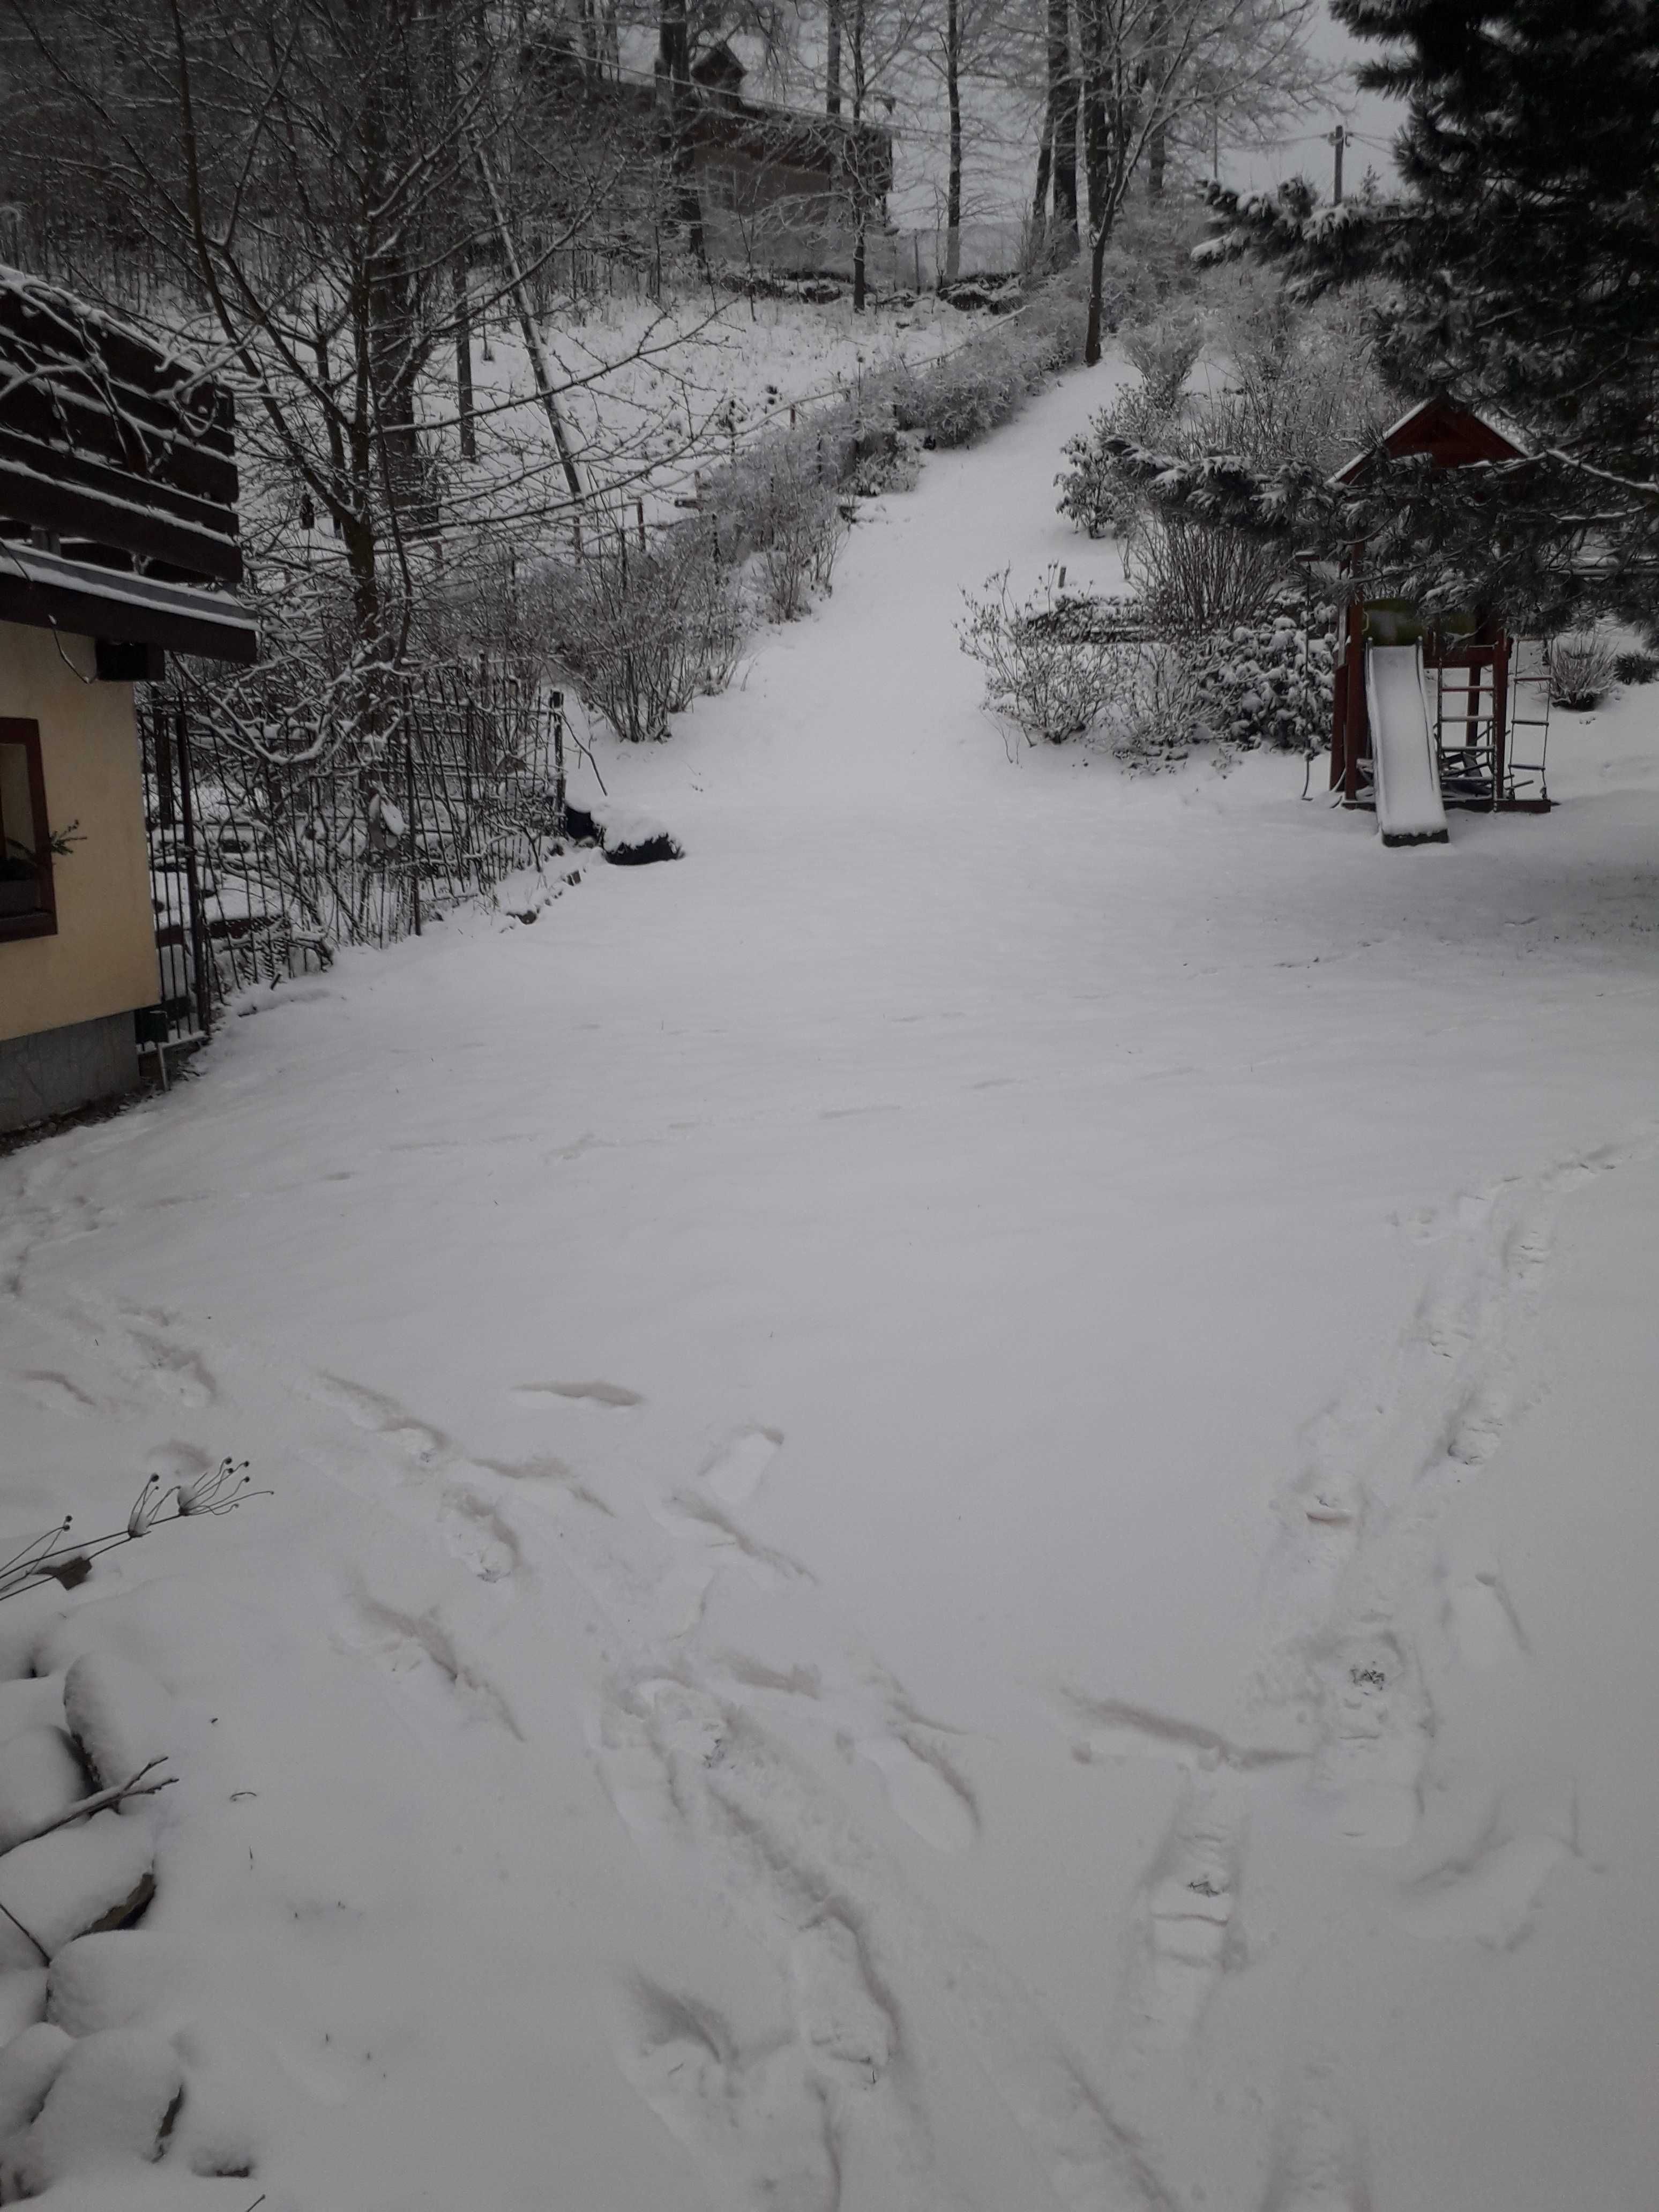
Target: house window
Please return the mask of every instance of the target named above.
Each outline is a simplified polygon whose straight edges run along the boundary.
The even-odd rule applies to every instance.
[[[55,933],[57,927],[46,807],[39,726],[33,721],[0,718],[0,940]]]

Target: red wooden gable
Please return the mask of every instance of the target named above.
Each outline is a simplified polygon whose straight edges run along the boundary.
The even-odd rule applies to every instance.
[[[1479,415],[1442,395],[1424,401],[1397,422],[1381,440],[1383,449],[1395,459],[1427,453],[1436,467],[1456,467],[1477,462],[1503,461],[1522,458],[1522,450]],[[1353,483],[1361,477],[1370,457],[1370,448],[1353,457],[1331,480],[1335,484]]]

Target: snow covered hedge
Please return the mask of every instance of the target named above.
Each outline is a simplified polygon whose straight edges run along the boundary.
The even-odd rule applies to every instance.
[[[1189,649],[1195,678],[1195,720],[1213,738],[1244,750],[1261,746],[1315,752],[1328,740],[1333,708],[1335,657],[1335,615],[1330,607],[1321,607],[1304,618],[1285,609],[1264,622],[1204,638]]]
[[[1334,609],[1280,610],[1262,622],[1206,635],[1162,628],[1146,601],[1107,599],[1066,590],[1064,568],[1052,565],[1036,590],[1022,601],[1011,595],[1007,570],[988,580],[983,597],[965,593],[967,615],[957,629],[961,648],[984,668],[986,709],[1036,744],[1100,732],[1119,757],[1142,760],[1179,756],[1195,742],[1212,741],[1241,750],[1317,750],[1328,737],[1334,693],[1335,618]]]

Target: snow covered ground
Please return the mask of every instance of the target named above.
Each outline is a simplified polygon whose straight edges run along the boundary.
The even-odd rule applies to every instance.
[[[932,459],[920,486],[861,523],[819,615],[760,644],[746,679],[655,750],[601,755],[613,793],[669,821],[687,857],[645,870],[591,865],[532,923],[474,915],[261,1000],[181,1093],[0,1163],[0,1343],[9,1528],[119,1519],[140,1477],[246,1455],[276,1495],[115,1553],[79,1591],[21,1598],[0,1612],[6,1671],[53,1673],[84,1650],[142,1662],[174,1698],[177,1784],[151,1809],[160,1892],[143,1928],[53,1971],[65,2023],[174,2039],[185,2100],[149,2182],[112,2166],[58,2183],[51,2205],[276,2212],[1650,2212],[1659,2157],[1659,1746],[1651,1317],[1659,1292],[1659,744],[1651,693],[1557,726],[1548,819],[1455,819],[1449,847],[1384,852],[1369,820],[1300,803],[1301,766],[1279,757],[1134,780],[1074,749],[1007,760],[951,633],[960,590],[1006,563],[1111,582],[1115,560],[1052,516],[1057,449],[1104,394],[1074,376],[980,452]],[[0,1684],[7,1729],[57,1691]],[[27,2019],[41,1978],[16,1966],[0,1992]]]

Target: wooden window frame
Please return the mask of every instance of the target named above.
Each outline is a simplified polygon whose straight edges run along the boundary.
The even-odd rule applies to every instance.
[[[40,902],[40,907],[27,915],[11,916],[0,915],[0,943],[56,934],[58,929],[40,727],[36,720],[0,717],[0,744],[21,744],[26,754]]]

